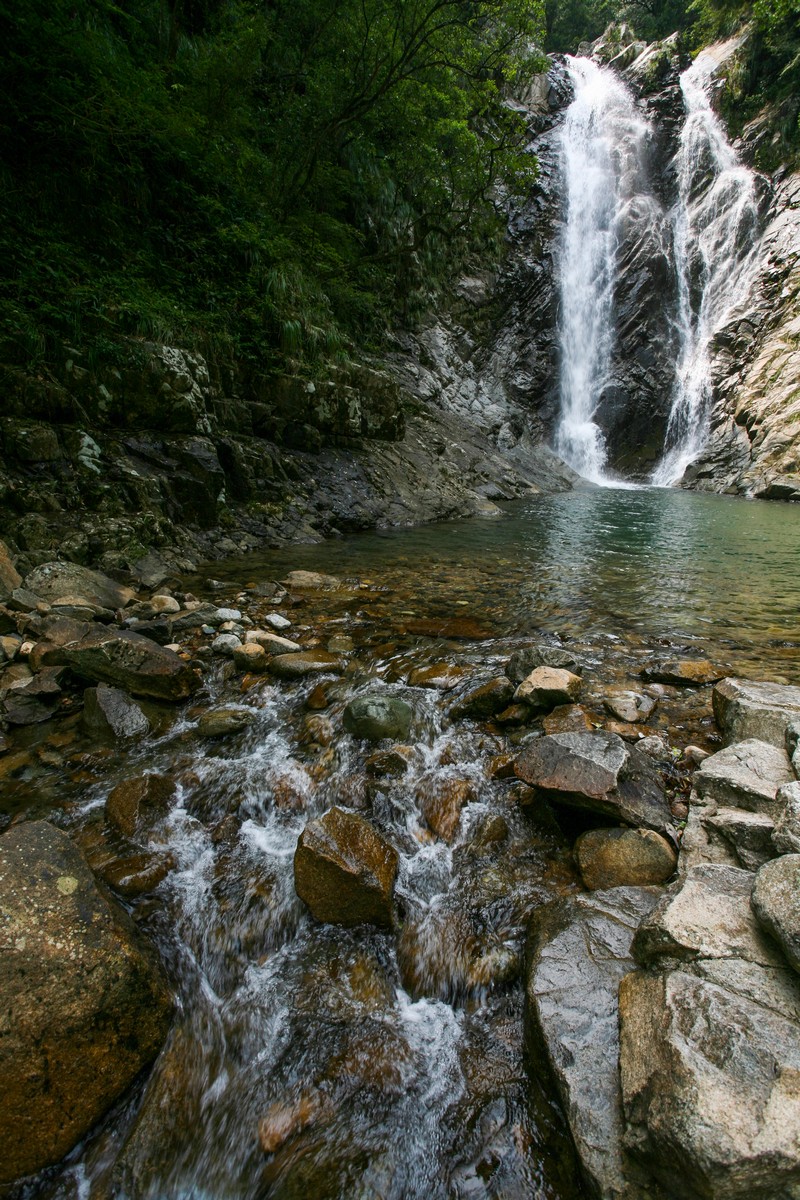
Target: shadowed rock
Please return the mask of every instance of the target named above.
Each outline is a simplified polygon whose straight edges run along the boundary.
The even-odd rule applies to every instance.
[[[68,642],[55,651],[59,661],[68,666],[80,677],[117,686],[133,695],[177,702],[188,698],[201,687],[199,678],[175,652],[135,633],[125,630],[94,628],[77,641]]]
[[[787,854],[764,865],[756,874],[751,897],[752,908],[761,926],[778,942],[795,971],[800,971],[800,854]]]

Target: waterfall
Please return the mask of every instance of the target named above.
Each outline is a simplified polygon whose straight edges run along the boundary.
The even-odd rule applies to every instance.
[[[686,114],[676,161],[678,197],[673,213],[674,245],[678,285],[678,322],[679,349],[674,396],[665,439],[665,455],[653,475],[654,484],[667,485],[677,482],[704,446],[707,435],[711,393],[711,362],[714,338],[748,294],[757,262],[758,210],[754,175],[740,162],[709,102],[709,85],[720,62],[719,52],[705,51],[681,77]]]
[[[603,434],[594,417],[610,383],[614,342],[614,297],[617,253],[622,232],[643,193],[648,192],[645,156],[650,130],[621,79],[612,71],[584,58],[568,58],[568,69],[576,91],[561,132],[559,148],[566,204],[560,249],[560,421],[556,434],[556,450],[582,477],[598,483],[606,482],[606,449]]]

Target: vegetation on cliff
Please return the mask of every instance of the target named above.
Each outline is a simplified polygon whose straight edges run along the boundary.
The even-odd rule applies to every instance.
[[[100,360],[114,356],[124,336],[170,341],[271,366],[345,353],[349,344],[375,344],[391,318],[413,309],[419,288],[447,275],[470,249],[490,247],[500,231],[492,196],[524,185],[535,165],[524,153],[524,122],[503,100],[506,84],[539,62],[534,46],[542,31],[542,0],[29,0],[23,5],[0,0],[4,52],[0,75],[0,168],[3,186],[0,196],[0,344],[4,361],[51,363],[69,346]]]

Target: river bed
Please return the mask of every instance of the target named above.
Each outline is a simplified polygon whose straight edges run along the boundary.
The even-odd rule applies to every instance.
[[[211,658],[200,634],[192,648],[207,670],[204,701],[180,714],[151,708],[158,735],[124,754],[87,743],[75,724],[20,732],[14,752],[29,755],[30,766],[5,779],[17,802],[71,830],[97,867],[124,852],[103,820],[103,803],[116,782],[155,771],[174,784],[170,811],[149,831],[147,851],[170,856],[172,868],[156,889],[128,901],[138,926],[156,940],[180,1000],[172,1037],[147,1083],[59,1171],[28,1194],[59,1200],[238,1200],[271,1196],[288,1200],[434,1200],[478,1198],[578,1200],[583,1194],[562,1117],[536,1055],[526,1057],[522,976],[527,925],[538,906],[582,887],[570,853],[577,826],[519,807],[519,783],[496,765],[539,728],[449,718],[454,690],[409,685],[411,670],[445,662],[466,682],[499,674],[513,650],[541,640],[565,646],[584,664],[582,705],[591,725],[609,726],[602,699],[616,687],[642,688],[640,670],[657,658],[709,658],[720,672],[800,683],[798,508],[661,490],[591,489],[516,503],[496,518],[374,534],[219,564],[181,586],[259,620],[277,610],[304,647],[339,645],[347,666],[341,674],[287,682],[235,673],[229,661]],[[292,861],[302,827],[335,804],[365,812],[400,853],[395,932],[315,923],[294,892]],[[376,748],[345,734],[340,717],[349,698],[378,691],[408,700],[415,712],[402,775],[382,774],[371,761]],[[717,742],[708,689],[655,688],[658,705],[642,731],[664,737],[678,753],[690,742],[713,750]],[[327,572],[345,581],[340,590],[307,592],[273,605],[258,592],[296,568]],[[254,716],[247,731],[215,742],[197,737],[198,713],[220,702],[239,704]],[[467,797],[453,836],[436,837],[422,812],[445,785]],[[685,796],[689,773],[679,763],[667,772],[675,799]]]

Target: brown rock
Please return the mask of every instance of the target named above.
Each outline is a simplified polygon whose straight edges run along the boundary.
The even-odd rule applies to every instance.
[[[723,673],[707,660],[669,660],[652,664],[642,669],[641,674],[646,681],[661,683],[679,687],[696,687],[710,685],[722,679]]]
[[[294,860],[295,887],[298,895],[306,903],[317,920],[350,926],[368,923],[390,928],[392,921],[392,891],[398,867],[398,856],[393,847],[380,836],[364,818],[334,807],[321,818],[307,824],[299,839]]]
[[[306,699],[306,707],[314,711],[321,711],[329,707],[330,703],[328,692],[329,685],[323,682],[316,685]]]
[[[22,577],[14,566],[8,549],[4,542],[0,541],[0,599],[5,600],[17,588],[22,584]]]
[[[268,667],[269,657],[265,649],[256,642],[248,642],[234,649],[233,654],[234,665],[238,671],[259,673],[266,671]]]
[[[173,783],[160,775],[146,775],[139,778],[127,780],[119,784],[111,791],[106,802],[106,816],[110,823],[127,837],[133,837],[147,829],[149,825],[162,818],[168,812],[173,793]]]
[[[0,927],[0,1010],[3,1014],[3,1035],[0,1041],[0,1133],[3,1149],[0,1159],[0,1185],[60,1161],[106,1112],[157,1054],[169,1028],[171,1001],[154,955],[144,946],[126,914],[99,894],[84,858],[66,835],[44,821],[18,824],[0,838],[0,906],[4,919]]]
[[[592,727],[590,720],[583,708],[575,704],[557,706],[552,712],[543,718],[542,723],[545,734],[550,735],[560,733],[591,731]]]
[[[258,1130],[258,1138],[261,1149],[266,1154],[273,1154],[278,1150],[291,1138],[307,1127],[324,1111],[326,1100],[319,1092],[305,1092],[293,1100],[276,1102],[259,1121]]]
[[[174,867],[174,860],[170,854],[140,853],[111,861],[103,866],[99,872],[106,883],[122,896],[132,899],[154,890]]]
[[[438,837],[447,842],[452,842],[459,828],[462,808],[478,799],[474,785],[469,780],[444,778],[432,781],[417,793],[423,817],[430,828]]]
[[[671,844],[656,832],[645,829],[598,829],[588,831],[579,837],[575,846],[575,854],[585,886],[590,890],[629,886],[646,886],[664,883],[675,872],[678,857]]]
[[[340,673],[345,669],[345,664],[341,658],[322,650],[312,650],[294,653],[280,654],[269,659],[268,668],[271,672],[279,677],[288,679],[301,678],[310,674],[319,673]]]
[[[534,669],[517,688],[514,697],[515,701],[526,703],[538,708],[547,709],[577,701],[580,694],[582,683],[580,677],[564,669],[542,666]]]
[[[365,760],[365,767],[368,775],[374,778],[399,778],[407,772],[413,752],[410,747],[402,746],[394,746],[388,750],[375,752]]]
[[[445,662],[440,662],[413,669],[408,678],[409,686],[435,689],[443,691],[451,690],[468,674],[468,668],[458,665]]]
[[[294,570],[287,575],[286,579],[281,581],[282,585],[291,590],[335,590],[341,587],[341,580],[334,576],[303,570]]]
[[[450,717],[455,718],[469,717],[477,719],[488,719],[503,711],[511,702],[514,692],[514,686],[504,675],[490,680],[472,689],[460,698],[450,709]]]

